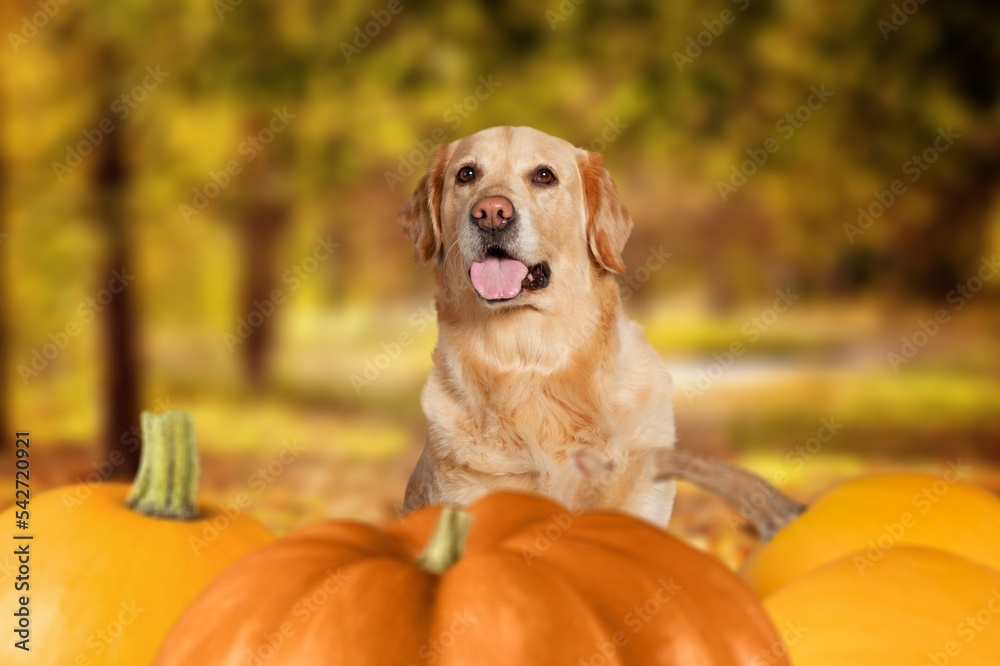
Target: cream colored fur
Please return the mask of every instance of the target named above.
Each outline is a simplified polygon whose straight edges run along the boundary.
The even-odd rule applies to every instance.
[[[675,490],[673,482],[653,482],[648,451],[673,444],[672,381],[666,366],[645,339],[640,326],[626,318],[614,274],[625,271],[620,254],[633,225],[599,156],[531,128],[496,127],[439,147],[431,158],[428,173],[402,211],[399,220],[413,242],[418,263],[435,262],[439,340],[433,356],[434,367],[422,393],[422,405],[428,421],[429,437],[406,490],[405,510],[433,503],[465,504],[492,490],[511,489],[551,496],[577,510],[596,507],[617,508],[664,526],[670,517]],[[514,301],[498,303],[481,300],[472,287],[468,270],[477,257],[475,225],[470,223],[471,206],[484,196],[506,196],[517,210],[515,255],[527,265],[547,261],[552,269],[548,288],[524,292]],[[541,164],[555,171],[558,184],[539,188],[530,175]],[[456,173],[465,164],[475,164],[481,178],[470,185],[456,186]]]

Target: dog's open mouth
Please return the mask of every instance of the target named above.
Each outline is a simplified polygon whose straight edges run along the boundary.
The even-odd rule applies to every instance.
[[[490,246],[481,260],[473,262],[470,271],[470,278],[474,288],[481,297],[490,301],[508,300],[517,297],[523,290],[534,291],[542,289],[548,286],[550,275],[549,265],[545,262],[529,267],[498,246]]]

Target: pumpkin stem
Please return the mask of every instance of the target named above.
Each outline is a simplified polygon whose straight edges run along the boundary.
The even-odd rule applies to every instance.
[[[784,495],[773,484],[744,469],[717,459],[700,456],[687,452],[663,448],[655,452],[655,479],[660,480],[675,477],[691,482],[721,497],[733,506],[740,509],[740,514],[751,523],[762,541],[767,542],[779,531],[803,512],[807,507]]]
[[[416,562],[419,567],[433,574],[440,575],[455,564],[461,558],[464,553],[467,537],[473,521],[473,515],[463,510],[452,507],[444,507],[441,513],[433,533],[423,552],[417,557]]]
[[[127,506],[137,512],[150,517],[190,520],[196,517],[199,465],[193,425],[190,413],[180,411],[172,411],[159,414],[145,411],[141,413],[142,447],[139,469],[126,502]]]

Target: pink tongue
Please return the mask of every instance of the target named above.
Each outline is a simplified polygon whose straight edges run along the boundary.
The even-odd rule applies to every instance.
[[[472,264],[470,275],[473,286],[482,297],[488,300],[495,300],[512,298],[520,293],[522,283],[528,272],[528,268],[521,262],[513,259],[488,256],[482,261],[477,261]]]

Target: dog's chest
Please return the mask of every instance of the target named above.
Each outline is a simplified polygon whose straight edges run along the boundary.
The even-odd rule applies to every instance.
[[[602,447],[608,440],[614,429],[607,419],[601,407],[583,386],[570,386],[564,381],[540,381],[501,383],[482,400],[480,426],[483,433],[503,449],[513,451],[524,449],[551,457],[557,462],[562,462],[570,451],[582,447]]]
[[[612,349],[579,355],[555,369],[526,361],[532,356],[524,354],[507,358],[480,350],[471,354],[460,354],[445,345],[436,350],[435,366],[421,398],[429,424],[430,444],[437,458],[461,468],[491,476],[522,475],[542,481],[550,472],[565,465],[571,453],[586,448],[621,464],[635,451],[672,443],[673,435],[669,373],[638,333],[626,326],[618,336],[630,343],[619,351]],[[499,357],[503,362],[487,362],[482,359]]]
[[[428,384],[425,402],[432,402],[436,408],[426,410],[435,438],[448,443],[448,456],[461,465],[492,474],[520,474],[555,468],[564,463],[571,452],[583,448],[607,451],[614,433],[620,433],[619,425],[609,418],[608,411],[595,397],[597,393],[583,377],[526,377],[522,374],[515,377],[497,375],[486,381],[472,383],[470,391],[443,391],[440,384],[433,380]]]

